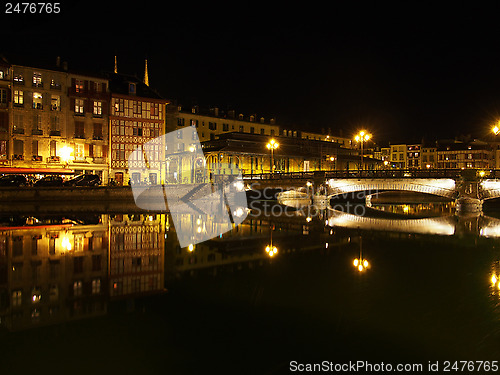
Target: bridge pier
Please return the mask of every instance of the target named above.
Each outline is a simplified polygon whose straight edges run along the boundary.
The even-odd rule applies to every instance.
[[[460,179],[459,178],[456,185],[457,197],[455,201],[457,213],[474,213],[481,212],[482,210],[483,201],[480,190],[480,182],[475,170],[470,171],[466,170],[462,171]]]

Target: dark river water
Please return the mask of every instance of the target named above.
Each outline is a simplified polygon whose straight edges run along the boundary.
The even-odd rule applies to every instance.
[[[73,374],[278,374],[290,372],[291,364],[356,362],[422,364],[425,374],[429,362],[444,361],[497,361],[500,357],[500,221],[495,211],[474,215],[457,216],[449,203],[396,205],[372,203],[368,206],[291,210],[276,204],[254,206],[244,223],[228,233],[190,248],[180,248],[169,214],[100,214],[3,217],[0,230],[0,368],[2,374],[68,373]],[[204,232],[209,223],[186,214],[183,224]]]

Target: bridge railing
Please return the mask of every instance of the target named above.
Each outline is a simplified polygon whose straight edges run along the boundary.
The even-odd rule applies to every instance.
[[[283,172],[252,174],[243,174],[243,178],[249,180],[289,180],[298,179],[311,180],[337,178],[451,178],[455,179],[461,177],[465,171],[461,169],[427,169],[389,170],[371,170],[355,171],[351,170],[347,171],[343,170],[326,171],[292,172]],[[486,170],[484,178],[500,178],[500,170]],[[474,170],[466,170],[470,173]]]

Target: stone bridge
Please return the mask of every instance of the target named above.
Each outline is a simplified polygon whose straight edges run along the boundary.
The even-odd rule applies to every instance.
[[[430,194],[450,199],[455,199],[457,206],[457,210],[470,211],[480,211],[484,200],[500,197],[500,170],[446,170],[441,169],[437,170],[391,170],[369,171],[326,171],[264,174],[243,176],[247,186],[264,188],[265,187],[281,187],[287,189],[295,187],[308,185],[314,188],[308,190],[313,193],[321,186],[327,191],[320,193],[328,198],[341,195],[348,197],[349,193],[361,192],[406,191]]]

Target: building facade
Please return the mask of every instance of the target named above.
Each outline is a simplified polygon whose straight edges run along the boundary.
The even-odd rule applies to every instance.
[[[236,115],[235,110],[225,112],[217,108],[211,108],[207,111],[201,110],[198,106],[194,106],[187,110],[180,105],[176,106],[168,106],[167,121],[167,133],[186,126],[196,126],[200,142],[211,140],[215,140],[220,134],[235,132],[264,135],[271,137],[279,135],[280,128],[276,124],[274,118],[267,121],[263,118],[255,115],[245,116],[241,114]]]
[[[68,174],[77,173],[94,173],[100,175],[103,181],[107,180],[108,115],[109,97],[107,79],[100,77],[73,73],[57,66],[53,69],[46,69],[17,65],[13,65],[7,69],[3,67],[5,71],[3,83],[9,83],[0,88],[0,100],[5,90],[6,102],[0,105],[0,123],[0,148],[0,164],[5,167],[24,167],[38,171],[51,169],[68,170]]]
[[[151,141],[155,142],[155,138],[165,134],[165,113],[167,101],[152,90],[143,82],[132,76],[115,74],[110,75],[109,80],[111,95],[111,105],[109,118],[110,126],[109,144],[110,148],[110,176],[118,185],[127,184],[132,177],[128,173],[129,162],[128,158],[131,153],[143,144]],[[133,159],[131,167],[144,169],[139,175],[133,176],[136,180],[153,184],[162,183],[164,178],[163,173],[150,173],[143,161]],[[158,139],[152,159],[148,161],[150,169],[162,171],[161,163],[164,158],[164,151],[161,147],[161,143]]]

